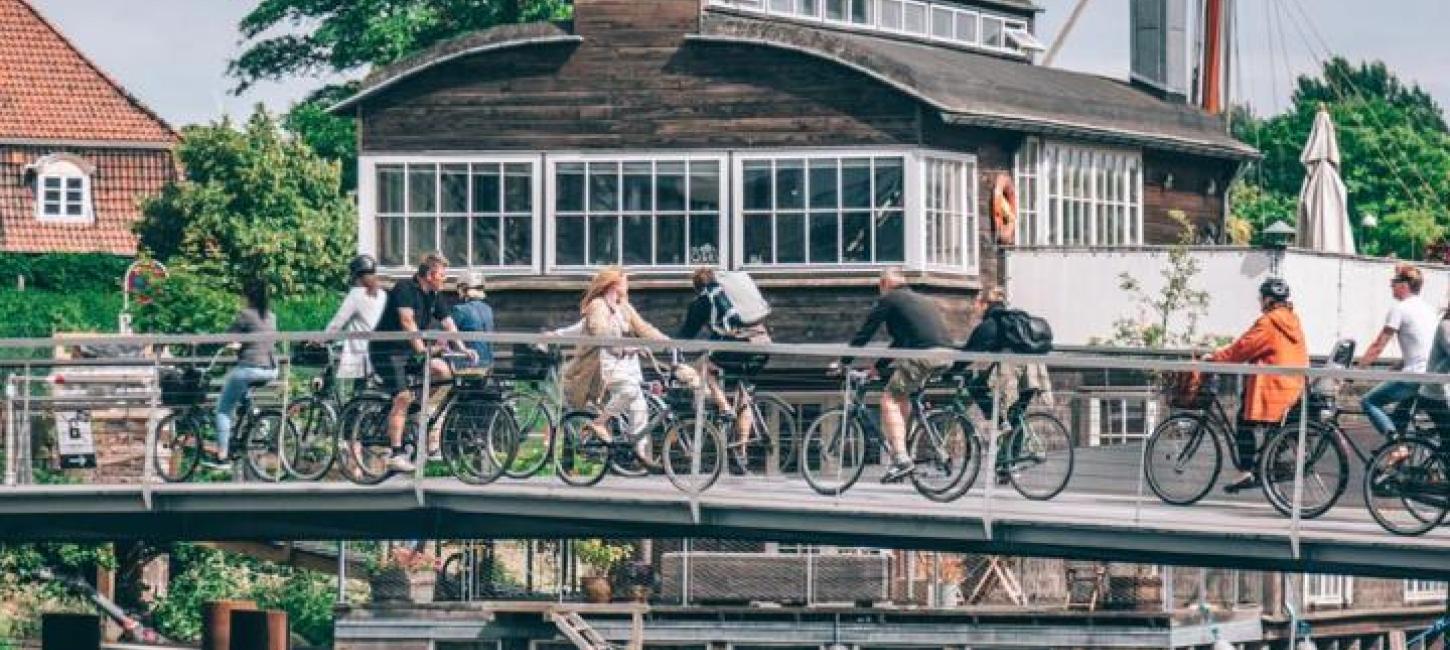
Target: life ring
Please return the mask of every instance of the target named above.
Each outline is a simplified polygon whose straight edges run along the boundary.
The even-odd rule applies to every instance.
[[[1015,185],[1010,175],[1006,173],[999,173],[995,179],[992,194],[991,212],[993,219],[997,244],[1005,246],[1013,246],[1016,242],[1018,211],[1018,200]]]

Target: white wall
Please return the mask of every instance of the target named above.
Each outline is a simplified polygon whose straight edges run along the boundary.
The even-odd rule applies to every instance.
[[[1165,282],[1162,274],[1168,265],[1166,248],[1121,249],[1075,249],[1025,248],[1007,252],[1007,290],[1012,305],[1049,319],[1059,345],[1082,345],[1111,336],[1114,322],[1124,317],[1147,318],[1119,286],[1119,276],[1126,271],[1141,282],[1147,295],[1156,296]],[[1395,261],[1385,259],[1336,256],[1293,250],[1284,253],[1279,272],[1291,285],[1295,306],[1304,324],[1312,355],[1326,354],[1338,338],[1355,338],[1361,351],[1382,327],[1385,314],[1393,301],[1389,287]],[[1257,286],[1269,275],[1272,253],[1260,249],[1205,247],[1192,250],[1202,266],[1194,287],[1210,292],[1209,310],[1197,328],[1201,334],[1236,336],[1257,316]],[[1450,268],[1420,264],[1426,280],[1422,294],[1436,309],[1445,307],[1450,286]],[[1392,345],[1385,356],[1396,359],[1399,351]]]

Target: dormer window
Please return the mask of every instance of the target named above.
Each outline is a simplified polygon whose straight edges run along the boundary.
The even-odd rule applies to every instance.
[[[1025,21],[955,4],[925,0],[712,0],[710,4],[793,19],[821,23],[836,28],[882,32],[997,53],[1024,56],[1045,49],[1031,34]]]
[[[43,221],[68,222],[89,222],[93,220],[91,185],[92,167],[77,157],[65,154],[56,154],[41,159],[29,167],[35,181],[37,219]]]

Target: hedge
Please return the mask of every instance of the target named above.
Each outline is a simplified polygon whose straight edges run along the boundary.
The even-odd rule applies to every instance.
[[[4,289],[0,291],[0,338],[41,338],[50,336],[55,332],[91,332],[112,333],[116,331],[122,301],[120,292],[84,291],[59,292]],[[320,294],[283,299],[276,306],[280,330],[288,331],[315,331],[324,327],[341,301],[342,295]]]
[[[73,291],[118,291],[127,268],[133,262],[133,258],[101,253],[53,253],[41,254],[19,253],[0,253],[0,286],[10,291],[18,287],[18,278],[24,276],[27,290],[75,292]]]

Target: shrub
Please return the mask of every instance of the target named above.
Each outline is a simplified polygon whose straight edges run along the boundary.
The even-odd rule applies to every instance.
[[[65,292],[51,291],[24,291],[0,290],[0,312],[6,315],[0,321],[0,336],[8,338],[35,338],[48,337],[57,332],[116,332],[122,299],[120,292],[115,290],[108,291],[86,290]]]
[[[127,268],[132,262],[132,258],[100,253],[63,253],[41,254],[19,253],[0,253],[0,285],[9,289],[17,288],[16,277],[24,276],[27,290],[60,291],[92,290],[97,291],[118,291]]]
[[[136,307],[134,325],[137,332],[161,334],[194,334],[223,332],[232,322],[241,304],[241,298],[228,288],[216,275],[185,267],[178,267],[157,285],[150,302]]]

